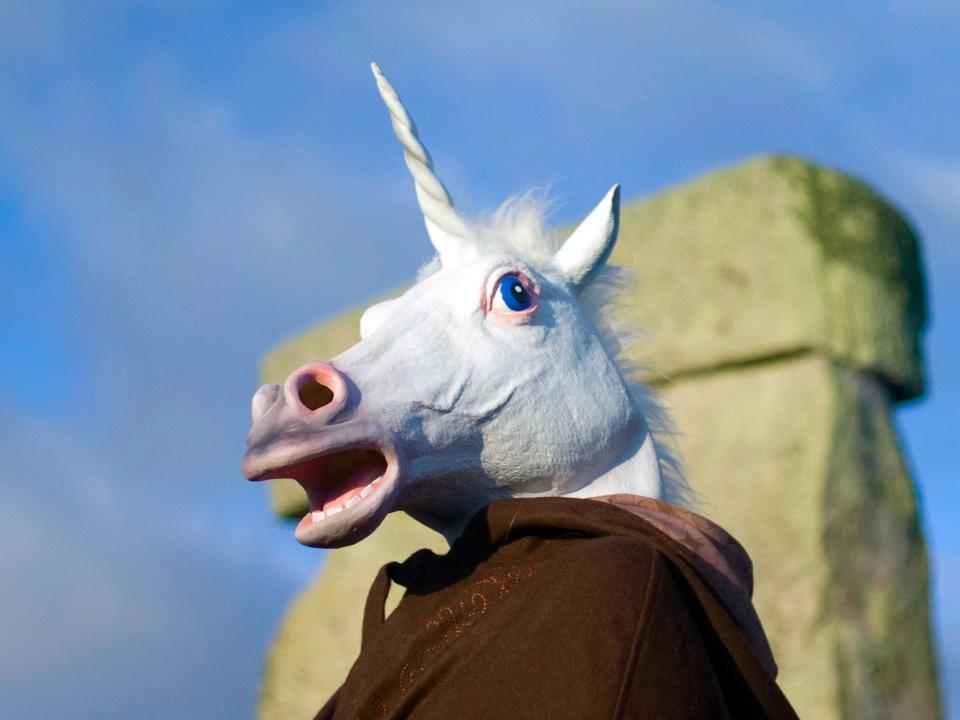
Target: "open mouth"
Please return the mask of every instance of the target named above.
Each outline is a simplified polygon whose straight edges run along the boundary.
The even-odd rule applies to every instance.
[[[310,457],[266,472],[253,479],[292,478],[300,484],[307,494],[310,510],[299,522],[295,531],[295,538],[303,544],[314,547],[334,548],[355,543],[367,536],[378,526],[389,509],[388,501],[397,474],[395,462],[391,462],[382,450],[374,448],[351,448]]]
[[[310,516],[312,522],[320,522],[358,504],[382,487],[383,477],[387,469],[387,460],[380,451],[371,449],[349,449],[310,459],[286,469],[287,475],[299,482],[307,494],[311,511]]]

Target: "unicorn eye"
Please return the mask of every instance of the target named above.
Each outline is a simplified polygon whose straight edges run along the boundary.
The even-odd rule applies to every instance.
[[[513,274],[506,274],[499,280],[494,291],[492,307],[504,314],[517,313],[530,314],[536,307],[537,294],[520,276]]]

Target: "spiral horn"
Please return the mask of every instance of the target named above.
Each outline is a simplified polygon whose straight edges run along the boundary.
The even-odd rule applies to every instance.
[[[405,162],[414,181],[417,198],[431,242],[436,250],[443,266],[449,267],[476,253],[470,240],[470,233],[465,221],[456,211],[449,193],[434,171],[431,157],[419,138],[416,127],[395,89],[385,77],[376,62],[370,64],[381,97],[389,112],[395,134],[403,149]]]

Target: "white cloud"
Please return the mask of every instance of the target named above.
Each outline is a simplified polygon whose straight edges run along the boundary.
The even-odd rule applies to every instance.
[[[376,58],[388,73],[429,78],[428,88],[414,91],[446,98],[457,97],[457,104],[482,116],[507,110],[499,105],[516,102],[516,87],[529,88],[533,101],[543,103],[543,114],[557,113],[559,122],[572,106],[583,112],[629,113],[637,131],[663,120],[663,112],[652,111],[669,102],[696,102],[690,86],[702,89],[712,81],[743,90],[745,82],[770,81],[816,88],[826,80],[821,56],[803,38],[780,23],[765,20],[732,7],[702,0],[633,2],[618,0],[588,3],[515,3],[498,1],[469,6],[437,2],[396,5],[355,2],[322,11],[314,22],[292,30],[286,42],[291,54],[315,69],[319,82],[328,83],[331,75],[356,80],[355,69]],[[471,105],[461,97],[469,87],[478,89]],[[418,48],[415,57],[405,50],[412,46]],[[367,42],[355,42],[358,34]]]
[[[381,185],[337,165],[319,143],[299,137],[253,138],[242,126],[227,99],[187,94],[169,68],[150,65],[132,72],[124,109],[129,127],[119,127],[88,86],[72,83],[52,90],[54,110],[40,117],[15,103],[0,109],[0,128],[34,210],[50,218],[61,233],[61,251],[72,273],[76,330],[91,356],[92,391],[82,412],[94,435],[109,436],[111,449],[131,473],[149,457],[155,473],[165,463],[172,483],[192,482],[177,463],[205,469],[237,467],[247,423],[247,404],[260,354],[283,337],[412,275],[428,247],[397,152],[396,181]],[[212,458],[211,443],[221,451]]]

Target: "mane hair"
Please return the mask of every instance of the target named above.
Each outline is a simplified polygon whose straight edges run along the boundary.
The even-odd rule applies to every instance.
[[[511,255],[519,258],[536,268],[545,269],[559,246],[560,234],[547,228],[545,222],[551,204],[543,191],[533,189],[507,199],[491,214],[466,220],[471,240],[476,247],[482,249],[484,255]],[[417,282],[441,270],[440,257],[435,255],[418,270]]]
[[[649,366],[631,359],[631,349],[640,346],[647,332],[636,322],[635,304],[625,300],[625,290],[636,282],[635,272],[619,266],[605,265],[580,293],[578,298],[597,330],[604,348],[615,362],[636,408],[646,421],[652,435],[659,463],[662,483],[661,500],[693,509],[698,505],[697,495],[685,477],[682,461],[676,441],[678,432],[667,410],[659,401],[654,390],[641,379],[650,370]]]
[[[638,412],[643,416],[652,434],[659,463],[662,482],[661,500],[690,508],[697,506],[697,495],[686,480],[676,440],[677,431],[667,411],[657,399],[655,391],[641,380],[642,376],[649,368],[630,359],[630,350],[641,343],[646,334],[636,322],[632,304],[625,301],[625,289],[633,285],[637,279],[632,271],[618,266],[604,265],[577,295],[582,307],[595,326],[603,346],[616,365]],[[516,256],[538,269],[546,270],[565,234],[548,228],[545,222],[552,205],[542,191],[530,190],[508,199],[489,215],[468,221],[472,241],[487,254],[506,254]],[[418,272],[418,281],[438,271],[440,267],[439,257],[435,257]]]

